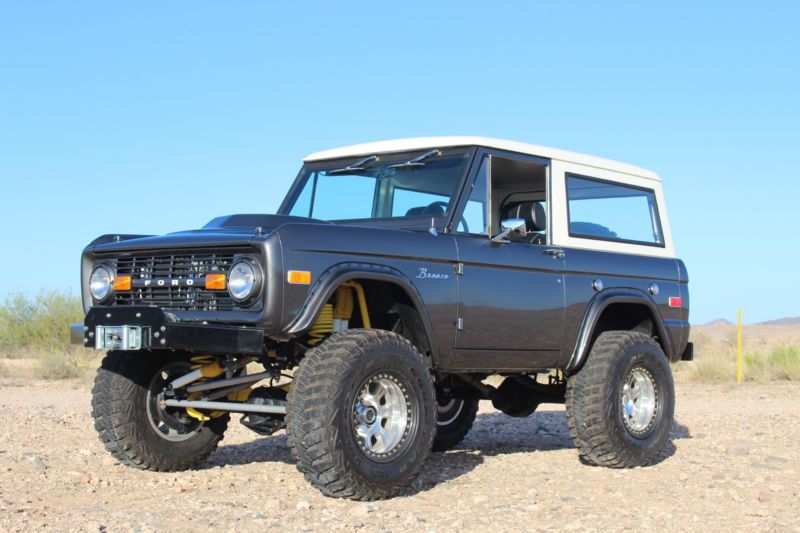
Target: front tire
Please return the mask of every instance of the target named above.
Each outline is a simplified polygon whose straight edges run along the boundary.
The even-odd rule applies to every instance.
[[[103,360],[96,376],[92,393],[92,416],[101,441],[109,452],[121,463],[138,469],[158,471],[178,471],[194,468],[215,450],[227,427],[229,415],[225,414],[203,423],[188,416],[184,409],[176,408],[161,409],[155,399],[168,381],[189,372],[191,368],[188,358],[174,355],[164,357],[152,353],[111,351]]]
[[[327,496],[364,500],[376,500],[394,495],[413,481],[430,452],[435,430],[435,392],[427,361],[406,339],[389,331],[352,329],[334,334],[321,344],[307,353],[295,373],[293,385],[289,394],[286,420],[290,444],[299,470],[309,482]]]
[[[627,468],[648,465],[659,456],[668,441],[674,418],[674,384],[668,361],[660,346],[649,336],[639,332],[623,331],[609,331],[601,334],[595,342],[585,365],[575,374],[568,379],[566,398],[567,417],[571,435],[582,459],[590,464],[615,468]]]

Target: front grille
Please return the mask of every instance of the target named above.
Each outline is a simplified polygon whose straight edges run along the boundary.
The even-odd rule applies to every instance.
[[[116,260],[117,275],[130,275],[134,284],[130,291],[115,293],[114,305],[137,305],[154,306],[168,310],[199,311],[224,311],[234,309],[235,303],[226,290],[209,290],[204,287],[206,274],[227,274],[233,261],[234,253],[203,250],[179,251],[172,254],[135,254],[118,256]],[[183,280],[179,286],[173,286],[171,280]],[[185,280],[193,280],[193,285],[187,287]],[[141,286],[145,280],[152,280],[148,286]],[[158,280],[164,280],[163,285],[158,285]]]

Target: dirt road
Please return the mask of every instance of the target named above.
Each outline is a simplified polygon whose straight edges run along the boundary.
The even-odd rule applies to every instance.
[[[119,466],[103,449],[95,435],[89,415],[88,385],[74,381],[0,385],[0,531],[56,530],[61,531],[147,531],[208,530],[233,531],[299,530],[432,531],[572,530],[577,531],[641,530],[768,531],[800,530],[800,384],[742,385],[678,384],[677,420],[668,457],[652,467],[623,471],[582,466],[568,436],[563,408],[555,406],[520,421],[498,413],[485,401],[473,430],[458,450],[432,456],[414,486],[402,497],[370,504],[324,498],[307,485],[292,465],[285,435],[262,438],[234,422],[221,447],[202,470],[173,474],[142,472]]]

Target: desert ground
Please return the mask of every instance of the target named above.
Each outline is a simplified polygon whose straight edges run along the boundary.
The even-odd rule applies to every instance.
[[[766,531],[800,530],[800,383],[699,384],[679,382],[675,425],[666,455],[652,466],[630,470],[613,470],[582,465],[569,439],[563,406],[547,406],[527,419],[513,419],[497,412],[485,401],[471,434],[456,450],[432,455],[418,480],[400,497],[371,504],[324,498],[307,484],[292,463],[284,433],[262,438],[233,421],[222,445],[199,471],[166,474],[138,471],[118,465],[103,449],[95,434],[89,412],[89,383],[85,380],[41,381],[6,380],[0,387],[0,531],[214,531],[318,530],[443,531],[530,530],[607,531],[623,530]]]

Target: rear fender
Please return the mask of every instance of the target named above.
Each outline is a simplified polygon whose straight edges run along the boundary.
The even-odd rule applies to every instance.
[[[664,352],[668,358],[672,360],[672,352],[671,339],[666,329],[663,318],[656,305],[648,295],[640,290],[632,288],[610,288],[600,292],[594,296],[587,309],[581,325],[581,329],[570,359],[565,369],[568,374],[573,373],[582,366],[591,348],[591,342],[594,337],[596,328],[601,317],[608,306],[618,303],[625,303],[643,305],[649,312],[655,332]]]

